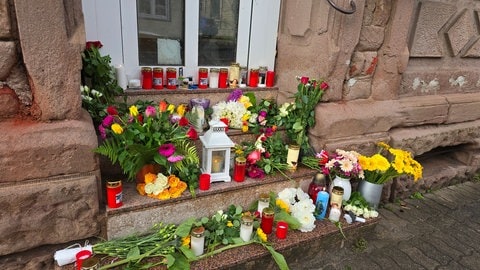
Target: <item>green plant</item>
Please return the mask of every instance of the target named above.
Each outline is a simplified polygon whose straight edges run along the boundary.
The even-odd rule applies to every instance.
[[[82,105],[90,114],[95,123],[99,123],[105,115],[106,106],[115,104],[115,98],[119,95],[123,94],[123,89],[119,87],[115,77],[114,69],[111,65],[111,59],[109,55],[102,56],[99,50],[103,45],[98,40],[93,42],[87,42],[86,48],[82,53],[82,69],[81,73],[82,77],[82,84],[86,86],[93,91],[93,89],[99,93],[98,97],[94,99],[82,98]],[[84,96],[88,97],[89,95]]]
[[[353,246],[353,250],[357,252],[361,252],[367,249],[368,242],[363,237],[359,237],[354,243]]]
[[[424,199],[424,197],[422,193],[417,191],[418,192],[415,192],[412,194],[410,196],[411,199]]]
[[[286,132],[289,139],[294,143],[300,146],[305,154],[310,152],[311,150],[308,137],[308,130],[315,125],[315,108],[320,101],[324,93],[330,86],[325,81],[321,80],[310,79],[307,77],[297,77],[298,82],[297,91],[294,95],[294,102],[288,105],[288,112],[286,116]]]

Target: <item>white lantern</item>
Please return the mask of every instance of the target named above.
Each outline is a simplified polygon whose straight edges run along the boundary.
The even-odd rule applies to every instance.
[[[210,121],[210,128],[204,135],[199,137],[202,143],[202,173],[210,174],[210,181],[213,182],[219,181],[230,182],[231,178],[229,174],[231,149],[234,145],[233,141],[229,138],[225,132],[226,124],[220,121]]]

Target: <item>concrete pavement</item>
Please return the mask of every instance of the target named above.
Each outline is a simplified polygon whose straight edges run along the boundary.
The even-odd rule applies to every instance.
[[[480,181],[467,182],[444,188],[424,195],[424,199],[408,199],[400,202],[387,204],[379,210],[381,219],[374,232],[357,239],[348,239],[344,242],[344,246],[326,251],[320,251],[317,256],[305,259],[300,263],[290,264],[290,269],[437,269],[480,269]]]

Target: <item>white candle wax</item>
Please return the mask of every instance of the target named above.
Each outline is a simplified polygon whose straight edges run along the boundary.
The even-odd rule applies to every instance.
[[[261,214],[264,208],[265,208],[269,206],[269,202],[267,202],[259,200],[258,203],[257,211]]]
[[[223,162],[222,161],[222,157],[220,156],[213,156],[212,159],[212,168],[211,172],[214,173],[218,173],[222,171]]]
[[[330,211],[329,218],[329,220],[336,222],[338,222],[340,218],[341,212],[341,210],[337,207],[332,207]]]
[[[251,240],[251,237],[253,229],[253,224],[250,225],[242,224],[240,228],[240,236],[242,240],[246,242]]]

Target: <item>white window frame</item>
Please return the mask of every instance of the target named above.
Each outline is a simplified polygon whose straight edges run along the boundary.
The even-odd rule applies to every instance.
[[[87,41],[94,40],[99,40],[105,45],[101,50],[101,54],[107,54],[111,56],[113,65],[124,64],[128,79],[140,78],[140,68],[138,54],[137,10],[136,1],[128,0],[82,0],[85,23]],[[280,0],[240,0],[236,60],[240,65],[255,68],[266,66],[273,71],[275,63],[276,46],[280,6]],[[192,76],[195,82],[198,72],[198,32],[199,10],[199,0],[186,0],[185,9],[185,56],[183,69],[185,76]]]
[[[142,18],[152,19],[166,21],[170,20],[170,0],[149,0],[150,2],[150,12],[148,13],[143,13],[139,12],[139,16]],[[163,14],[158,14],[157,15],[155,6],[157,1],[163,1],[163,5],[165,6],[165,13]]]

